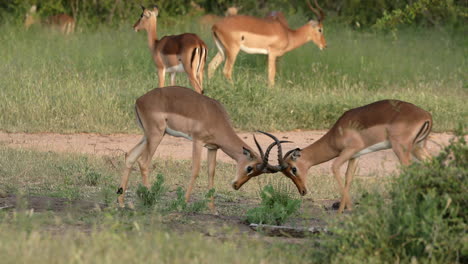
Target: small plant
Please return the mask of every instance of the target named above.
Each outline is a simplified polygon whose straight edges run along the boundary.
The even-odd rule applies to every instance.
[[[97,186],[102,176],[101,175],[101,174],[92,170],[88,170],[87,168],[84,178],[85,180],[85,184],[89,186]]]
[[[265,186],[260,194],[262,200],[260,205],[262,206],[251,209],[247,212],[247,220],[249,223],[268,224],[282,225],[290,216],[297,212],[301,205],[301,201],[298,199],[292,199],[287,191],[275,190],[271,184]]]
[[[216,189],[210,189],[207,194],[206,194],[204,199],[191,203],[187,203],[185,200],[185,191],[180,187],[178,187],[176,191],[177,196],[176,200],[170,202],[167,208],[168,211],[172,211],[185,212],[192,213],[199,212],[207,208],[207,204],[210,198],[214,196],[215,190]]]
[[[150,189],[140,184],[137,189],[136,193],[141,203],[144,207],[153,207],[160,200],[162,196],[166,193],[167,189],[164,185],[164,178],[162,174],[158,174],[156,180],[153,184]]]

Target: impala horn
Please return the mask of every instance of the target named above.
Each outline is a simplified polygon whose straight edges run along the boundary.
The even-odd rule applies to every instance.
[[[322,8],[318,5],[317,0],[314,0],[314,2],[318,10],[314,8],[311,4],[309,0],[307,0],[308,7],[316,14],[318,18],[318,22],[320,22],[324,20],[325,18],[325,14]]]
[[[278,165],[275,166],[268,164],[267,168],[268,168],[270,173],[281,171],[287,168],[288,164],[284,161],[282,153],[282,148],[281,143],[289,143],[292,141],[280,141],[278,138],[271,134],[266,132],[261,131],[257,131],[264,134],[268,136],[274,140],[275,142],[270,145],[267,153],[269,156],[269,152],[276,144],[278,147]],[[266,160],[268,163],[268,157],[266,154]]]
[[[274,173],[279,171],[279,169],[277,166],[273,166],[268,163],[269,158],[269,154],[272,148],[279,143],[287,143],[291,141],[276,141],[269,145],[265,153],[256,139],[255,134],[253,137],[256,145],[259,150],[259,152],[261,156],[262,162],[263,160],[262,164],[258,165],[257,169],[258,171],[262,171],[262,173]]]

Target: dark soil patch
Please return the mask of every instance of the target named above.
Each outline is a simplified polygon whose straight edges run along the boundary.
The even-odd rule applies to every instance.
[[[7,209],[34,209],[35,212],[53,211],[58,212],[69,210],[89,211],[97,209],[102,209],[106,206],[91,201],[75,200],[73,201],[68,199],[55,197],[39,196],[28,196],[20,197],[16,195],[11,195],[4,197],[0,198],[0,208]]]

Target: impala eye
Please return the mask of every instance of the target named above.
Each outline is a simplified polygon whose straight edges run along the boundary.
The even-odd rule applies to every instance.
[[[253,167],[252,166],[248,166],[246,169],[247,174],[249,174],[253,171]]]
[[[317,30],[321,33],[323,30],[320,28]]]
[[[297,172],[297,168],[295,167],[292,168],[292,172],[295,176]]]

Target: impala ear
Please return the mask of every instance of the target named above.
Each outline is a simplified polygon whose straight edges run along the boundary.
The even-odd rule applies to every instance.
[[[156,18],[158,16],[159,12],[159,7],[156,5],[154,5],[153,8],[153,13],[154,11]]]
[[[301,155],[301,149],[299,148],[295,148],[297,149],[292,150],[287,153],[286,154],[284,158],[285,160],[290,159],[293,161],[296,161]]]
[[[250,150],[246,149],[248,148],[243,147],[243,153],[247,158],[249,161],[252,161],[254,158]]]

